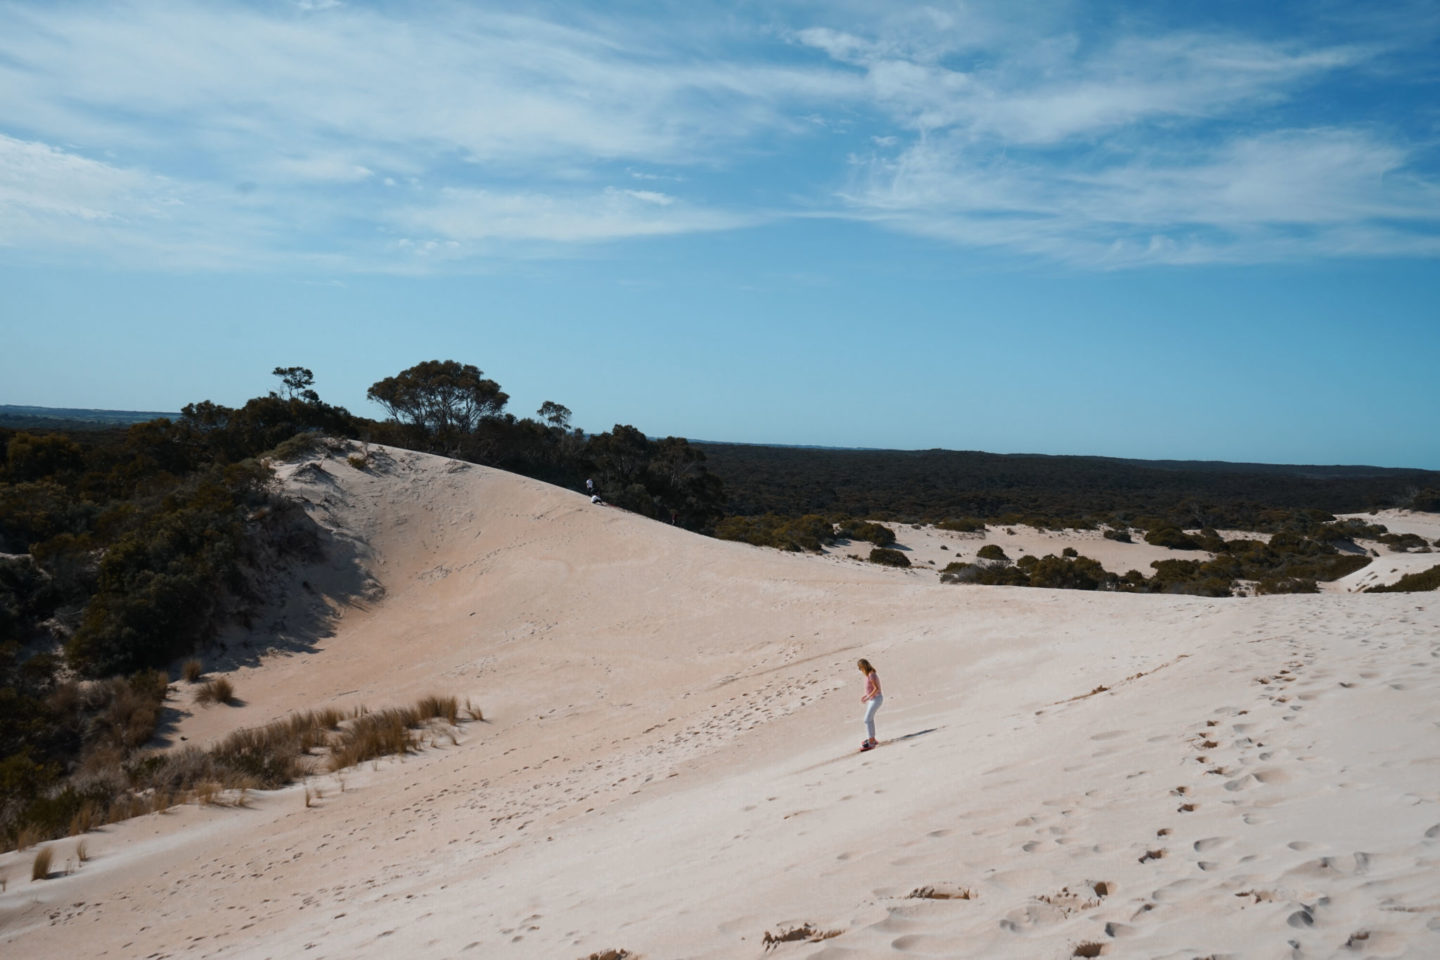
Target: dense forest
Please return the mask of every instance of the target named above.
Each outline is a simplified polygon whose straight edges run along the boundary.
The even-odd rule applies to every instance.
[[[1440,471],[1363,467],[1326,467],[1136,460],[1075,456],[1009,455],[938,450],[903,451],[760,446],[708,443],[695,444],[705,455],[708,468],[724,482],[726,515],[751,516],[770,514],[791,517],[809,514],[879,518],[904,522],[937,522],[967,517],[1018,522],[1021,517],[1129,521],[1138,526],[1212,527],[1272,531],[1286,524],[1294,511],[1359,512],[1388,506],[1440,511]]]

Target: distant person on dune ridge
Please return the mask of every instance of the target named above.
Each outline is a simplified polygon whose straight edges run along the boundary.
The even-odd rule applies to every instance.
[[[586,489],[586,493],[593,497],[595,494],[593,479],[587,478],[585,482]]]
[[[861,751],[873,749],[879,744],[875,736],[874,716],[883,703],[884,699],[877,671],[868,660],[863,658],[858,661],[858,668],[865,676],[865,690],[860,701],[866,705],[864,720],[868,738],[862,743]]]

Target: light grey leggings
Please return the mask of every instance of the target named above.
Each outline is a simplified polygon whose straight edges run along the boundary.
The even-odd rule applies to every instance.
[[[884,698],[883,694],[876,696],[865,704],[866,708],[864,718],[868,739],[875,739],[875,733],[874,716],[883,703]]]

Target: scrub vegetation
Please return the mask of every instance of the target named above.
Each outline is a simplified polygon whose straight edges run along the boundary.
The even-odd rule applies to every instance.
[[[136,759],[160,729],[169,682],[181,678],[193,685],[186,699],[203,704],[236,704],[231,681],[213,671],[201,681],[221,627],[248,619],[266,600],[258,571],[278,561],[314,558],[320,548],[319,532],[298,505],[279,496],[272,464],[297,460],[338,438],[385,443],[472,460],[578,488],[593,477],[605,501],[659,520],[709,532],[720,515],[721,483],[705,469],[703,453],[680,438],[652,439],[630,425],[591,435],[569,426],[570,410],[547,400],[535,420],[504,413],[507,395],[475,367],[453,361],[427,361],[375,384],[370,392],[393,416],[384,422],[365,419],[321,401],[306,367],[277,367],[278,388],[235,409],[206,400],[185,406],[180,415],[124,425],[100,417],[69,424],[63,432],[0,427],[0,837],[11,845],[23,837],[81,832],[98,821],[167,803],[194,779],[169,775],[153,785],[154,762]],[[353,722],[335,757],[366,758],[412,740],[409,715],[385,714]],[[285,764],[256,758],[253,784],[273,784]],[[212,783],[232,783],[213,757]],[[234,758],[259,757],[279,754],[240,750]],[[351,465],[367,470],[370,458],[361,455]]]
[[[1122,575],[1105,569],[1100,563],[1068,548],[1063,556],[1023,556],[1012,564],[994,544],[980,549],[976,563],[954,562],[941,571],[942,582],[991,584],[1093,590],[1190,594],[1221,597],[1244,593],[1268,594],[1317,592],[1319,582],[1334,581],[1368,565],[1372,559],[1354,545],[1353,536],[1385,529],[1374,526],[1358,531],[1353,521],[1320,521],[1303,516],[1265,540],[1245,539],[1226,540],[1211,528],[1190,535],[1169,527],[1158,540],[1175,549],[1206,551],[1214,555],[1208,559],[1169,559],[1152,562],[1150,575],[1132,569]]]

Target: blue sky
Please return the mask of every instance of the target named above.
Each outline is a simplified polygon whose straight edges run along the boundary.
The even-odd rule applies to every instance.
[[[1440,468],[1440,8],[1432,3],[648,3],[152,2],[0,2],[0,403],[168,410],[203,398],[234,405],[274,387],[273,366],[310,366],[323,399],[374,416],[365,388],[425,358],[475,363],[510,393],[517,416],[557,400],[588,430],[629,422],[652,434],[719,440]]]

